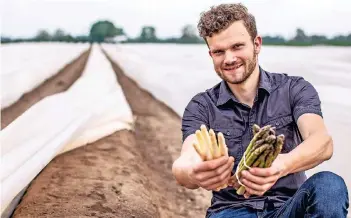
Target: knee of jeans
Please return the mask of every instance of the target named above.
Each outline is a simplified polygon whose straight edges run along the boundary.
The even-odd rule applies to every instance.
[[[322,191],[323,194],[327,194],[329,193],[335,195],[339,194],[344,195],[344,194],[348,195],[347,190],[347,188],[344,179],[338,175],[332,172],[327,171],[323,171],[315,174],[309,179],[311,179],[314,186],[314,189]]]

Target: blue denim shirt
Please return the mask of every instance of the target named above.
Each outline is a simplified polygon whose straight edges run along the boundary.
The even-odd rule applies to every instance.
[[[317,92],[313,86],[301,77],[291,76],[286,74],[272,73],[265,71],[260,67],[260,77],[258,90],[252,107],[239,102],[224,81],[205,91],[198,94],[192,98],[185,109],[182,119],[182,125],[183,141],[190,135],[194,133],[204,123],[208,129],[212,128],[216,133],[221,132],[224,134],[227,146],[229,151],[229,155],[235,158],[234,172],[248,145],[253,136],[252,128],[253,124],[257,124],[261,127],[267,125],[276,126],[276,135],[285,134],[285,142],[281,153],[288,153],[302,142],[302,138],[297,126],[297,120],[302,114],[309,113],[313,113],[322,116],[321,103]],[[263,196],[252,196],[248,199],[238,195],[231,186],[218,192],[213,191],[213,195],[210,206],[207,212],[207,216],[216,211],[231,207],[240,207],[245,206],[257,209],[263,209],[265,202],[271,202],[277,207],[293,195],[296,191],[307,178],[304,172],[290,174],[279,179],[275,185]]]

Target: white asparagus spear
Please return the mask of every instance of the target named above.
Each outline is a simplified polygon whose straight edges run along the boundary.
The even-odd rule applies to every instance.
[[[222,156],[221,155],[220,149],[218,145],[215,132],[211,129],[209,130],[209,134],[211,142],[211,143],[213,154],[213,158],[216,159]]]
[[[207,154],[207,160],[212,160],[213,158],[213,153],[211,143],[210,137],[208,132],[206,126],[202,124],[200,128],[201,130],[201,134],[208,149]]]
[[[198,142],[196,141],[194,141],[193,144],[193,146],[196,151],[200,156],[203,161],[206,159],[206,153],[205,153],[202,151],[200,146]]]
[[[228,156],[228,149],[226,145],[225,140],[223,133],[219,132],[218,135],[218,140],[219,148],[221,156],[225,156],[224,155]]]

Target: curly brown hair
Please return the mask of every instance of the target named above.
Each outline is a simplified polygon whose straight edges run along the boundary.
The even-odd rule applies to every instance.
[[[212,37],[213,34],[218,33],[223,30],[236,21],[243,21],[246,28],[252,39],[253,40],[257,35],[257,31],[255,17],[249,13],[247,8],[243,4],[240,3],[236,4],[221,4],[217,6],[212,6],[210,10],[202,13],[197,27],[199,31],[200,36],[206,40],[206,37]]]

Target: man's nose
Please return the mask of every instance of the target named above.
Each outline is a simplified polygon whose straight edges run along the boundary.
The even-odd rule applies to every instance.
[[[235,52],[231,51],[226,51],[225,56],[224,64],[227,65],[233,65],[237,60],[237,58]]]

